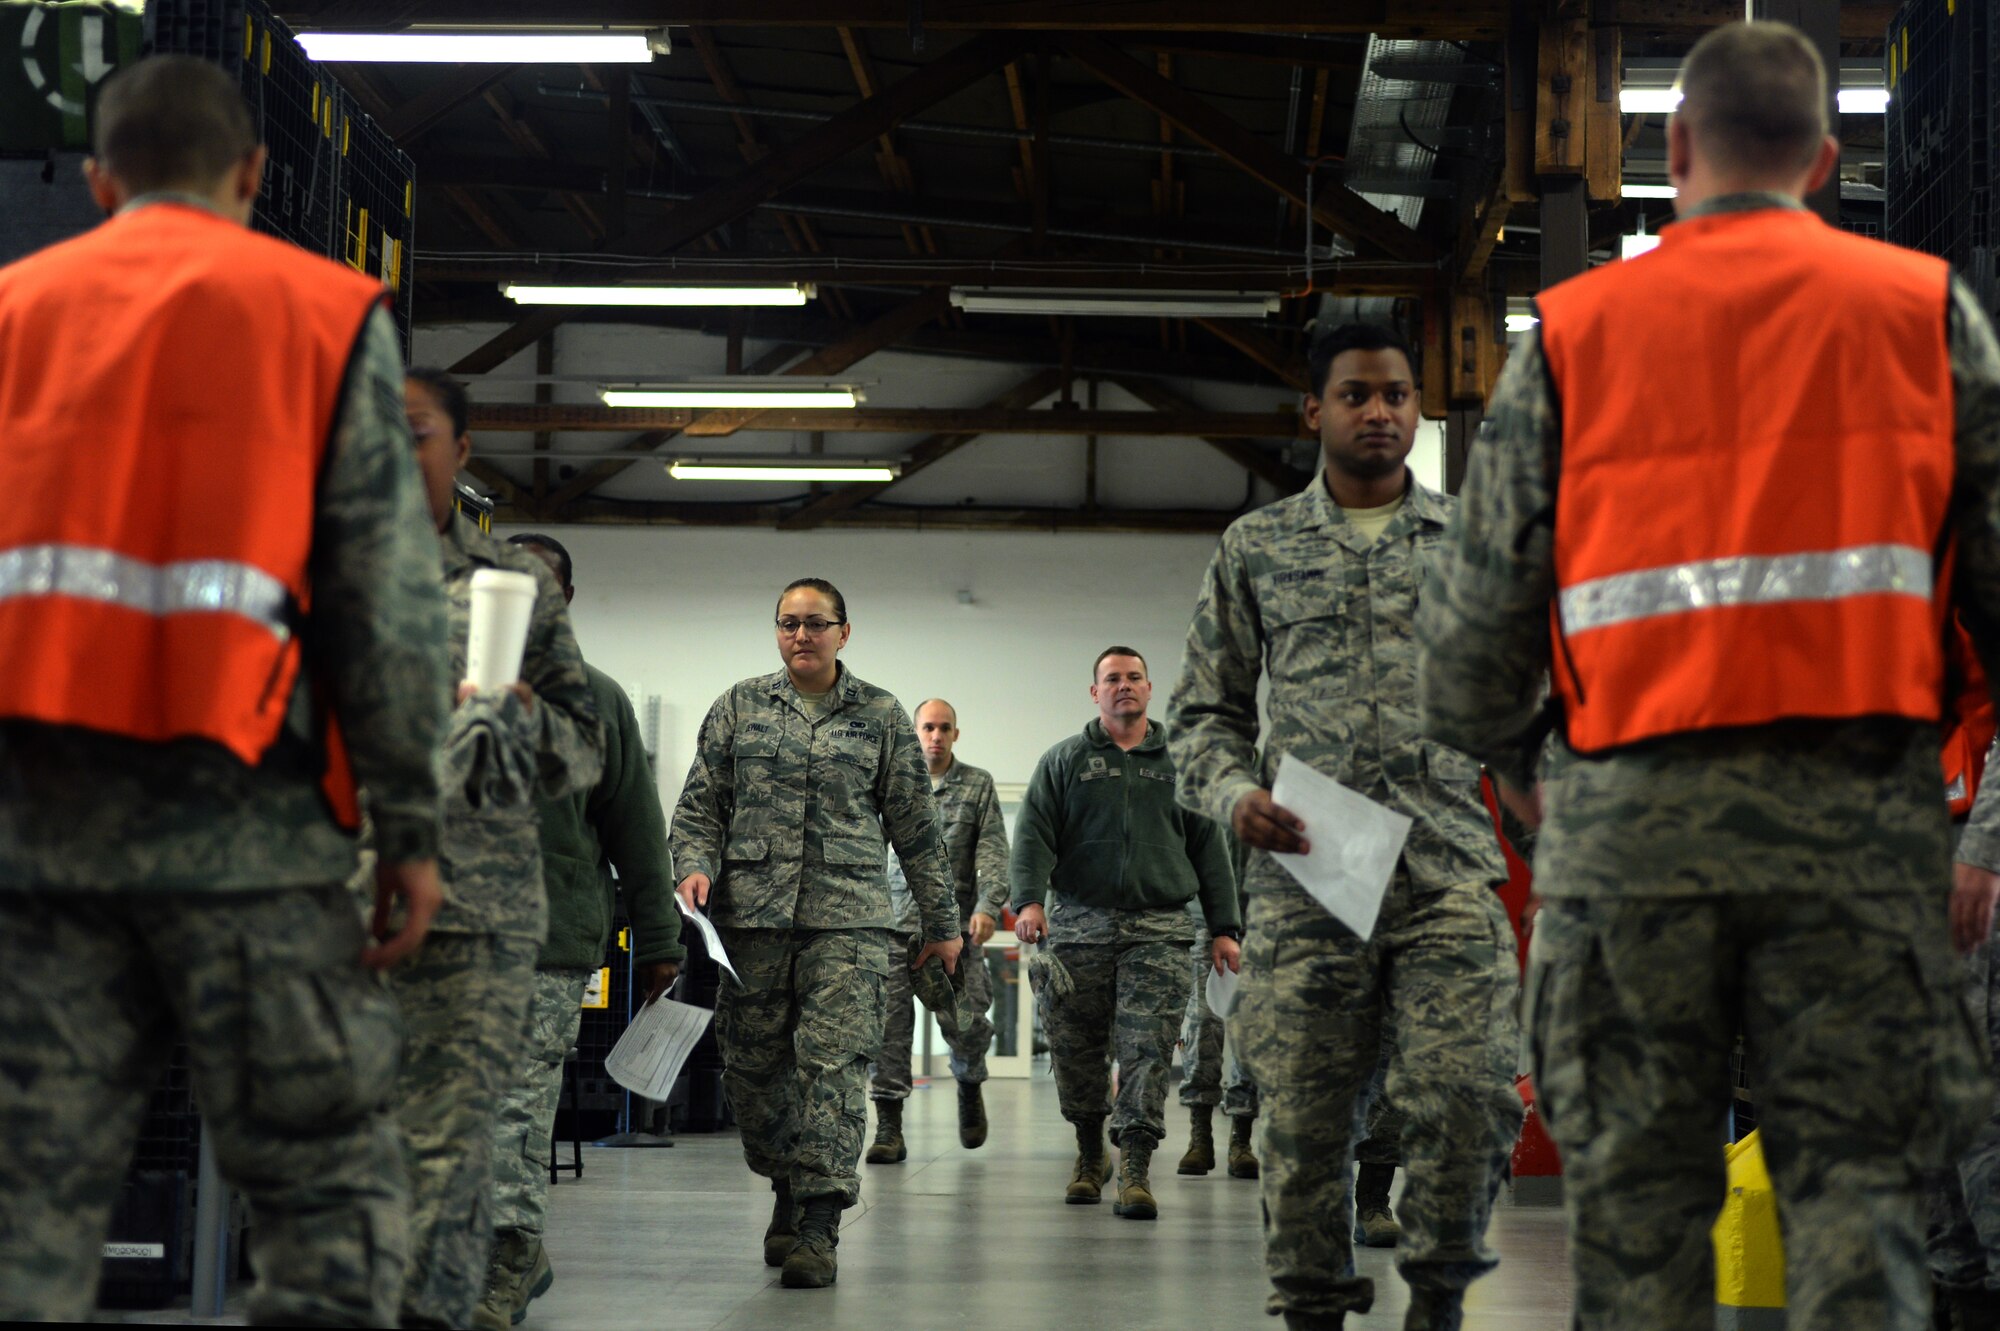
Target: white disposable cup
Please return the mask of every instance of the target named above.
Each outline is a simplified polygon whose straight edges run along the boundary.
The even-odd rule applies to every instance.
[[[467,649],[467,680],[482,692],[503,688],[518,681],[525,645],[537,594],[537,580],[528,574],[498,569],[481,569],[472,574],[470,620]]]

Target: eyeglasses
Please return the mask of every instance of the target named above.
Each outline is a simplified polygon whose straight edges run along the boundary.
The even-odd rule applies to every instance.
[[[816,617],[811,619],[802,620],[795,618],[779,618],[774,621],[780,633],[785,636],[794,636],[802,630],[812,636],[817,637],[825,634],[831,629],[846,623],[845,619],[839,620],[828,620]]]

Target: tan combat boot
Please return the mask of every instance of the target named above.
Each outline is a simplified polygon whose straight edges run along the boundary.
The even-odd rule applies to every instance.
[[[899,1163],[907,1158],[907,1150],[902,1131],[902,1116],[904,1101],[896,1099],[875,1101],[878,1118],[876,1135],[864,1158],[866,1163],[873,1164]]]
[[[1213,1106],[1197,1105],[1191,1107],[1191,1130],[1189,1147],[1176,1166],[1179,1175],[1204,1175],[1213,1170],[1216,1164],[1215,1149],[1212,1127]]]
[[[1158,1217],[1157,1203],[1149,1188],[1149,1167],[1154,1145],[1149,1139],[1139,1139],[1122,1143],[1118,1182],[1118,1196],[1113,1213],[1123,1219],[1152,1220]]]
[[[1100,1200],[1102,1187],[1111,1174],[1111,1160],[1103,1135],[1103,1119],[1095,1119],[1076,1125],[1079,1153],[1065,1196],[1066,1204],[1097,1204]]]
[[[1233,1178],[1244,1179],[1257,1179],[1260,1175],[1260,1166],[1253,1149],[1252,1140],[1254,1117],[1235,1117],[1230,1120],[1231,1129],[1227,1155],[1228,1174]]]
[[[833,1285],[837,1278],[836,1250],[838,1242],[840,1208],[839,1199],[829,1196],[808,1198],[804,1203],[797,1244],[783,1263],[781,1282],[785,1288],[824,1288]]]

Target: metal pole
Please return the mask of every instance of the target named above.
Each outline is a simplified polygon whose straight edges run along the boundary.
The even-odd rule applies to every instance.
[[[1541,287],[1545,289],[1585,271],[1588,266],[1589,234],[1586,184],[1583,177],[1544,179],[1542,196]]]
[[[230,1267],[229,1191],[222,1177],[210,1130],[204,1120],[201,1131],[196,1197],[191,1312],[197,1318],[219,1317],[223,1311]]]

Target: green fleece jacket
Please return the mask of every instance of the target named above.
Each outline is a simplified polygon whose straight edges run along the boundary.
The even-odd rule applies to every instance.
[[[540,969],[595,969],[603,964],[612,925],[617,887],[622,886],[636,937],[636,964],[684,960],[662,807],[633,706],[620,686],[605,673],[585,663],[591,690],[604,725],[605,759],[602,778],[593,788],[539,804],[543,865],[549,908],[547,937],[537,961]],[[615,864],[619,876],[615,886],[610,868]]]
[[[1129,752],[1120,749],[1095,719],[1079,734],[1054,746],[1039,760],[1018,814],[1010,866],[1012,907],[1043,903],[1050,890],[1080,904],[1131,910],[1178,909],[1197,897],[1211,933],[1240,933],[1241,918],[1225,835],[1213,822],[1176,804],[1174,767],[1168,756],[1164,728],[1153,721],[1143,741]]]

